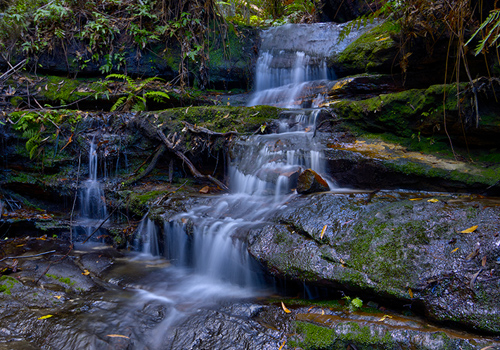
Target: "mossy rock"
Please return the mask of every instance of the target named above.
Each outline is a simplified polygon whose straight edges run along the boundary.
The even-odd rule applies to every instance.
[[[252,133],[258,130],[262,126],[278,118],[281,109],[269,106],[241,107],[232,106],[196,106],[198,107],[177,108],[169,109],[152,115],[157,117],[159,122],[166,123],[171,128],[182,128],[181,122],[185,121],[193,125],[204,127],[215,132],[221,132],[236,131],[242,133]]]
[[[334,69],[338,76],[344,76],[362,73],[390,73],[395,61],[395,58],[398,52],[397,42],[393,39],[397,33],[398,29],[393,22],[388,20],[380,24],[366,33],[362,35],[352,43],[342,52],[329,58],[328,66]]]

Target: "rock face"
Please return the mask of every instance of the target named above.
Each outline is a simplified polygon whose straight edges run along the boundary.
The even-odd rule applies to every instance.
[[[305,200],[290,203],[287,209],[277,215],[275,223],[253,231],[249,237],[249,252],[276,275],[331,288],[343,288],[365,294],[370,293],[382,299],[389,298],[398,303],[411,305],[413,309],[420,309],[432,319],[462,325],[476,330],[500,334],[500,309],[495,300],[500,297],[500,287],[497,261],[500,257],[498,232],[500,228],[497,218],[500,213],[498,203],[468,196],[440,196],[420,198],[415,195],[380,192],[372,198],[366,195],[321,194],[309,197]],[[327,228],[322,238],[320,233],[325,224]]]
[[[297,192],[301,194],[308,194],[318,192],[328,191],[330,189],[326,181],[317,173],[311,169],[306,169],[298,176],[297,185]]]

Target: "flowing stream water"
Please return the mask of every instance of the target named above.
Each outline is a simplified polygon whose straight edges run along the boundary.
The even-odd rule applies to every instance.
[[[263,280],[263,275],[258,263],[251,258],[246,249],[245,241],[238,238],[250,229],[265,224],[274,213],[286,206],[286,201],[294,195],[298,174],[305,169],[310,168],[323,175],[332,190],[336,184],[326,176],[322,148],[316,141],[315,130],[319,109],[292,109],[281,114],[277,132],[264,135],[240,137],[231,151],[232,155],[228,169],[230,193],[208,199],[186,212],[164,218],[164,225],[157,225],[145,216],[136,233],[135,248],[141,252],[135,259],[149,261],[165,259],[171,263],[155,281],[149,281],[147,288],[139,289],[136,295],[136,302],[146,305],[151,299],[169,304],[174,309],[158,328],[162,337],[189,315],[193,307],[205,307],[215,302],[255,297],[270,292]],[[316,27],[306,26],[286,26],[265,31],[256,74],[256,91],[249,105],[270,104],[289,107],[316,106],[321,98],[316,87],[327,85],[327,79],[334,77],[334,73],[326,69],[326,56],[334,51],[340,51],[360,33],[354,33],[340,44],[332,45],[341,27],[331,24],[322,24]],[[306,101],[297,99],[307,91],[314,90],[313,98]],[[287,47],[280,47],[286,42]]]
[[[276,133],[240,137],[234,145],[228,171],[230,192],[224,195],[205,197],[188,211],[170,216],[164,215],[163,224],[154,223],[146,214],[137,230],[134,247],[137,252],[134,259],[137,263],[158,268],[153,273],[139,276],[127,285],[134,291],[131,300],[127,299],[127,307],[131,310],[146,309],[151,302],[160,303],[169,309],[168,313],[143,342],[147,348],[159,348],[164,339],[175,337],[175,327],[200,308],[207,308],[224,302],[253,298],[273,292],[265,280],[259,264],[249,256],[243,237],[248,230],[268,223],[272,215],[286,206],[287,199],[295,195],[298,174],[309,167],[324,177],[332,190],[336,185],[326,174],[323,152],[315,133],[319,109],[298,107],[314,107],[320,104],[325,87],[336,74],[326,68],[326,57],[345,48],[361,32],[354,32],[341,43],[336,43],[340,26],[332,24],[319,24],[314,26],[289,25],[265,31],[256,74],[256,91],[249,104],[269,104],[294,108],[280,115]],[[81,191],[80,225],[88,236],[106,215],[106,208],[98,175],[96,143],[92,141],[89,152],[89,179],[84,182]],[[111,325],[124,321],[116,319],[108,319]],[[103,333],[114,331],[103,325]]]
[[[97,146],[94,138],[89,145],[89,162],[88,166],[89,172],[88,179],[83,182],[79,192],[80,206],[80,210],[75,229],[76,235],[85,238],[91,235],[93,232],[107,216],[107,211],[102,184],[98,177],[99,167]]]

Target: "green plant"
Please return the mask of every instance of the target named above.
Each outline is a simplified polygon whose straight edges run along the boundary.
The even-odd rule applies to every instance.
[[[481,35],[479,42],[475,49],[475,54],[477,55],[484,52],[487,47],[495,46],[496,48],[500,47],[500,43],[497,44],[500,38],[500,9],[494,9],[489,15],[482,23],[474,34],[470,38],[465,45],[470,44],[477,36]]]
[[[357,310],[363,306],[363,301],[359,298],[358,297],[354,298],[354,299],[348,296],[345,296],[341,299],[344,299],[346,303],[346,305],[349,309],[352,312]]]
[[[136,83],[132,78],[122,74],[111,74],[106,77],[107,80],[112,79],[121,79],[125,81],[126,85],[125,87],[127,95],[118,99],[116,103],[112,106],[111,111],[119,110],[126,111],[132,110],[135,111],[141,111],[146,110],[146,104],[147,98],[151,98],[157,102],[162,102],[170,97],[165,91],[145,91],[146,86],[151,82],[157,80],[161,80],[160,78],[154,77],[146,79],[144,81]]]

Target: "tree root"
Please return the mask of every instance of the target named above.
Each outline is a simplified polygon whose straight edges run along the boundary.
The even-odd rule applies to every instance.
[[[185,163],[188,167],[192,175],[196,178],[209,180],[223,190],[228,191],[229,189],[225,184],[210,175],[205,175],[201,174],[187,157],[185,154],[180,151],[175,149],[174,144],[168,140],[164,133],[159,129],[157,129],[157,133],[162,141],[166,146],[168,150],[172,152]]]
[[[162,144],[157,150],[153,157],[153,158],[147,168],[142,172],[136,176],[133,177],[129,179],[123,183],[125,186],[132,185],[146,176],[155,168],[158,161],[161,156],[162,156],[166,149],[165,145]]]

